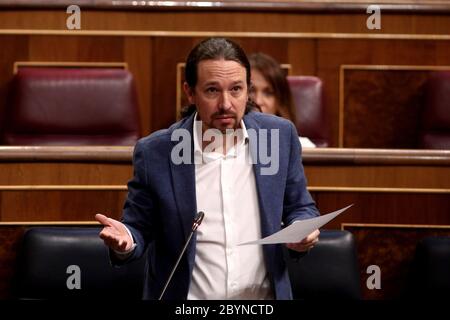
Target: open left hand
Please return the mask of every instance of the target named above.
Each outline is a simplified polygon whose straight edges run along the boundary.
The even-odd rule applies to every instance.
[[[317,229],[314,231],[305,238],[299,242],[297,243],[290,243],[286,244],[287,248],[300,252],[304,252],[309,250],[314,247],[314,245],[318,242],[320,233],[321,232]]]
[[[125,252],[129,251],[132,247],[133,243],[133,239],[129,235],[125,225],[118,221],[101,214],[96,214],[95,219],[103,225],[103,228],[99,235],[106,245],[112,249],[119,252]]]

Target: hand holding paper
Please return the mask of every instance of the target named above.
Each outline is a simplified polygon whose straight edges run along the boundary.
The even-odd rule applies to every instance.
[[[314,230],[318,229],[327,223],[352,206],[353,204],[346,207],[328,214],[309,219],[296,221],[287,227],[281,230],[280,231],[262,239],[249,242],[242,243],[238,245],[263,244],[293,243],[299,242],[314,231]]]

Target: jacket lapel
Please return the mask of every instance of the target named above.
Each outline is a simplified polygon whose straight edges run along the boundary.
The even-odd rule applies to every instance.
[[[273,221],[269,218],[273,215],[270,215],[271,211],[273,210],[270,205],[271,204],[270,199],[272,199],[273,195],[271,190],[276,187],[276,179],[274,182],[274,175],[262,175],[261,172],[262,165],[258,156],[259,142],[259,130],[261,129],[260,125],[250,112],[244,118],[244,122],[248,131],[251,129],[249,133],[249,143],[250,153],[252,158],[258,197],[260,213],[262,237],[268,236],[275,230],[277,230],[276,225],[276,221]],[[267,143],[267,150],[268,154],[271,154],[271,144]],[[270,141],[270,132],[268,132],[268,141]]]
[[[191,229],[196,212],[196,201],[195,178],[195,168],[193,156],[193,145],[192,140],[193,136],[192,132],[193,126],[193,114],[186,121],[182,123],[178,129],[183,129],[188,131],[191,139],[190,147],[191,163],[189,164],[175,164],[169,156],[172,182],[176,204],[178,210],[178,214],[184,235],[184,239],[187,239]],[[182,140],[173,142],[174,145],[178,144]]]

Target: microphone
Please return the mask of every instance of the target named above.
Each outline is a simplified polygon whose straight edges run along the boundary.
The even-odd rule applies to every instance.
[[[205,212],[202,211],[198,212],[194,219],[194,221],[192,227],[191,232],[179,256],[174,267],[173,268],[158,299],[159,300],[161,300],[168,286],[183,255],[194,233],[198,228],[202,221],[204,217],[204,213]]]

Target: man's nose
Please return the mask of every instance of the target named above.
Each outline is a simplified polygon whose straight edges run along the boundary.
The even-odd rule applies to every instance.
[[[228,92],[224,91],[221,96],[220,107],[220,109],[225,110],[229,110],[231,107],[231,100]]]

